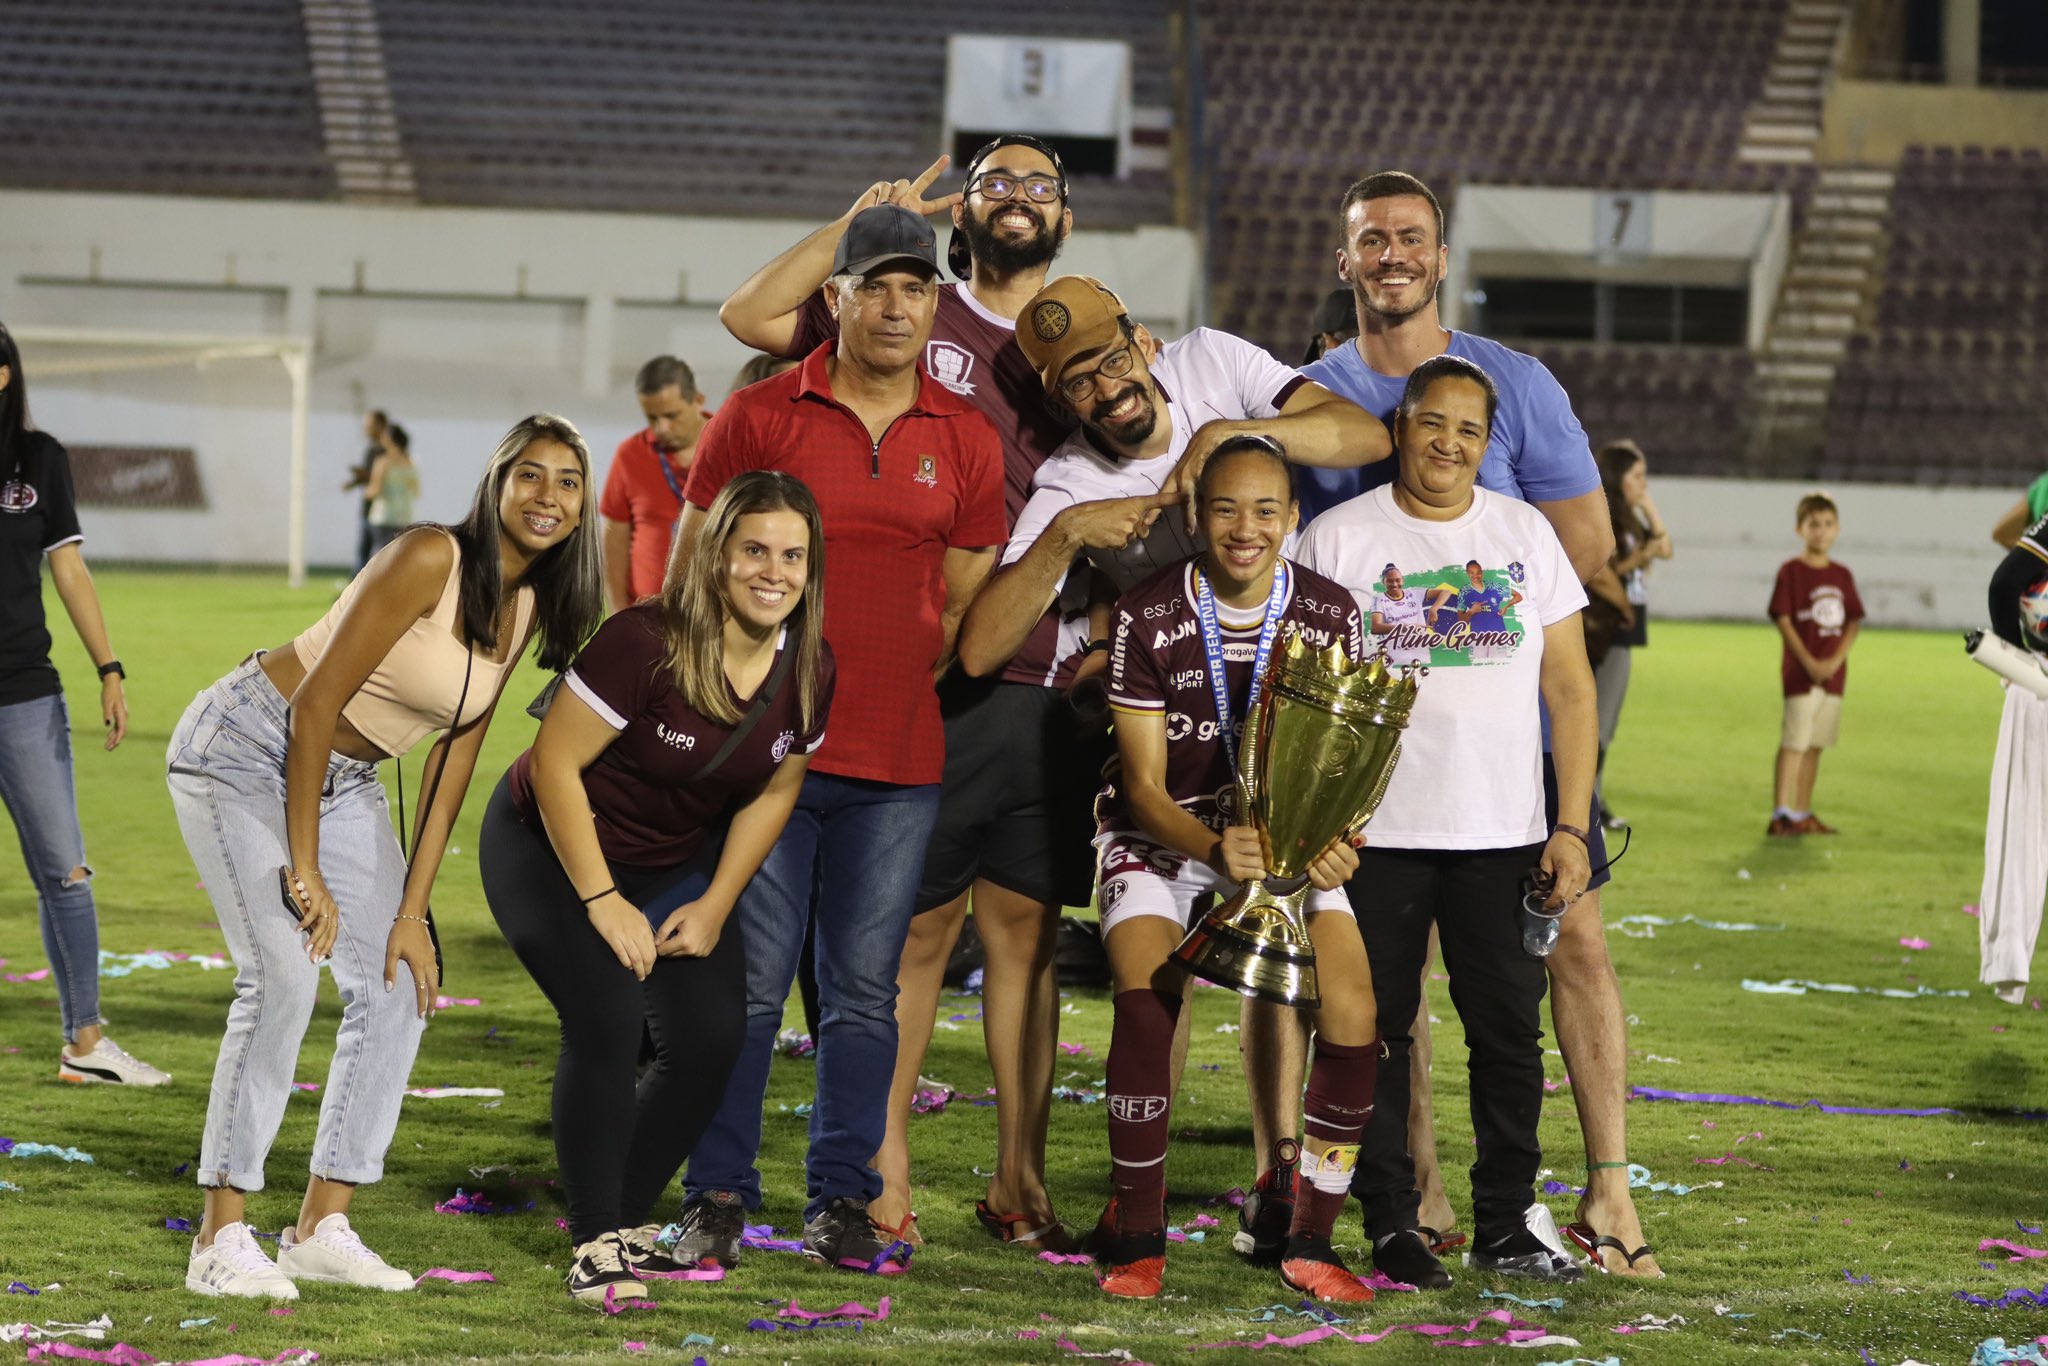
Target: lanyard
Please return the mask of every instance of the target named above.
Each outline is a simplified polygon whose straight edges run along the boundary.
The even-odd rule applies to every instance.
[[[1213,594],[1199,568],[1195,572],[1195,604],[1201,630],[1218,720],[1218,736],[1232,772],[1237,771],[1234,727],[1222,650],[1221,631]],[[1274,579],[1257,643],[1245,714],[1248,723],[1256,714],[1265,674],[1280,623],[1291,595],[1291,572],[1285,558],[1276,561]]]
[[[652,443],[657,466],[667,485],[679,503],[683,502],[683,490],[670,466],[667,453],[656,443]]]

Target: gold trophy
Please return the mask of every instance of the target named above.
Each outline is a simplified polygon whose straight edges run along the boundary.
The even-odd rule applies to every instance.
[[[1423,666],[1390,667],[1384,651],[1363,662],[1350,661],[1341,643],[1315,652],[1295,632],[1272,658],[1256,714],[1247,718],[1236,779],[1239,808],[1259,834],[1272,877],[1248,882],[1231,899],[1201,918],[1170,958],[1198,977],[1261,999],[1312,1010],[1320,1005],[1314,951],[1305,924],[1304,907],[1310,886],[1305,870],[1332,840],[1362,827],[1382,800],[1400,751],[1400,731],[1408,725]]]

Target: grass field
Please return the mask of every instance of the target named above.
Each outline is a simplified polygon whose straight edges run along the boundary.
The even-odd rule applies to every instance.
[[[1670,1278],[1648,1286],[1617,1280],[1564,1289],[1562,1310],[1482,1299],[1483,1278],[1461,1273],[1449,1292],[1384,1295],[1345,1332],[1464,1322],[1495,1308],[1583,1344],[1514,1351],[1476,1348],[1470,1360],[1635,1362],[1969,1362],[1980,1341],[2048,1334],[2048,1313],[1976,1307],[1955,1298],[2042,1286],[2048,1261],[2010,1262],[1979,1240],[2048,1246],[2048,1124],[2016,1118],[2014,1109],[2048,1110],[2048,1016],[1998,1003],[1976,984],[1975,900],[1998,691],[1946,635],[1870,632],[1858,643],[1841,750],[1828,756],[1817,806],[1844,831],[1838,838],[1768,843],[1762,836],[1777,721],[1775,636],[1766,627],[1657,623],[1610,764],[1610,798],[1638,824],[1607,905],[1610,940],[1631,1012],[1632,1079],[1656,1088],[1874,1107],[1950,1107],[1961,1114],[1921,1119],[1638,1101],[1630,1106],[1632,1156],[1680,1195],[1640,1191],[1645,1224]],[[1249,1321],[1259,1307],[1299,1302],[1228,1251],[1229,1211],[1200,1203],[1251,1176],[1230,995],[1203,991],[1170,1168],[1176,1220],[1211,1212],[1225,1223],[1201,1245],[1175,1246],[1165,1300],[1152,1304],[1107,1303],[1082,1267],[1056,1267],[1006,1252],[976,1228],[970,1211],[993,1157],[993,1111],[956,1103],[912,1131],[928,1242],[908,1276],[887,1284],[814,1267],[788,1254],[757,1253],[721,1285],[660,1287],[661,1310],[612,1320],[570,1306],[560,1287],[567,1237],[555,1225],[548,1083],[555,1053],[553,1017],[505,947],[483,907],[473,863],[475,822],[490,783],[530,736],[532,723],[510,706],[491,739],[435,899],[447,949],[450,994],[480,1003],[446,1009],[430,1026],[414,1074],[415,1085],[500,1086],[503,1104],[409,1099],[385,1179],[357,1199],[357,1225],[397,1266],[489,1269],[497,1285],[426,1284],[408,1297],[312,1288],[294,1313],[188,1295],[181,1284],[190,1237],[164,1228],[201,1204],[190,1174],[230,983],[229,974],[183,964],[104,981],[115,1037],[177,1075],[166,1092],[57,1084],[55,991],[48,982],[0,983],[0,1136],[78,1146],[96,1159],[0,1161],[0,1281],[63,1284],[37,1298],[0,1297],[0,1322],[112,1318],[116,1339],[169,1361],[309,1348],[331,1361],[619,1357],[628,1342],[648,1344],[647,1356],[809,1362],[1062,1362],[1081,1351],[1153,1362],[1279,1360],[1414,1362],[1441,1355],[1427,1337],[1188,1355],[1205,1343],[1284,1336],[1312,1327],[1308,1320]],[[105,947],[119,953],[224,949],[179,837],[162,780],[168,732],[192,696],[252,648],[283,642],[327,605],[328,586],[293,594],[269,578],[104,573],[99,578],[115,642],[132,672],[129,743],[112,755],[99,752],[92,676],[74,640],[60,629],[57,659],[72,685],[77,767]],[[1087,1224],[1108,1184],[1103,1118],[1098,1105],[1063,1104],[1056,1110],[1051,1186],[1070,1224]],[[807,1099],[809,1063],[778,1060],[767,1114],[766,1214],[780,1229],[800,1220],[802,1119],[783,1110]],[[274,1230],[295,1214],[319,1096],[295,1095],[270,1163],[271,1188],[250,1200],[251,1222]],[[0,854],[0,957],[20,975],[44,966],[34,906],[12,847]],[[1463,1204],[1464,1072],[1454,1018],[1439,1031],[1438,1110],[1454,1199]],[[1070,1086],[1098,1084],[1109,1031],[1107,998],[1073,992],[1062,1041],[1079,1045]],[[887,1321],[804,1333],[749,1331],[792,1296],[808,1309],[892,1299]],[[977,1024],[943,1019],[927,1071],[977,1095],[988,1082]],[[1757,994],[1743,980],[1813,979],[1878,988],[1968,989],[1967,998]],[[1568,1091],[1546,1106],[1545,1148],[1569,1180],[1582,1159]],[[337,1017],[330,993],[307,1036],[300,1077],[322,1082]],[[536,1209],[496,1218],[433,1212],[458,1187]],[[1691,924],[1654,930],[1614,923],[1632,915],[1688,916],[1774,927],[1727,933]],[[1644,1314],[1684,1317],[1668,1332],[1616,1335]],[[538,682],[529,667],[509,695],[522,702]],[[948,999],[944,1014],[973,1016],[977,1002]]]

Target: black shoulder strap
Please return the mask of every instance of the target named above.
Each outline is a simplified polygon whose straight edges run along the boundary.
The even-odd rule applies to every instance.
[[[757,692],[747,712],[735,726],[724,743],[697,775],[700,780],[715,773],[738,748],[773,704],[799,650],[796,644],[785,641],[769,674]]]

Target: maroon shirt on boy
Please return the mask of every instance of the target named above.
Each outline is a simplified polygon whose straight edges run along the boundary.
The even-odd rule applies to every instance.
[[[1196,558],[1163,569],[1122,596],[1116,604],[1108,689],[1113,709],[1166,717],[1167,751],[1165,789],[1183,809],[1216,831],[1235,818],[1234,777],[1219,733],[1216,700],[1207,673],[1208,659],[1195,602]],[[1355,598],[1348,590],[1320,574],[1292,564],[1293,584],[1273,649],[1283,649],[1292,626],[1314,650],[1341,643],[1354,661],[1365,655],[1365,626]],[[1230,623],[1247,615],[1219,605],[1219,624],[1234,740],[1240,739],[1264,605],[1247,626],[1234,630]],[[1137,830],[1136,818],[1114,782],[1103,790],[1097,812],[1103,830]]]
[[[1072,421],[1054,412],[1037,374],[1015,342],[1015,323],[984,308],[963,283],[946,283],[940,287],[932,333],[925,350],[922,367],[939,383],[974,404],[995,428],[1002,445],[1006,530],[1012,528],[1030,496],[1034,472],[1073,430]],[[1067,684],[1082,657],[1073,649],[1062,650],[1056,606],[1044,616],[1000,675],[1002,680],[1036,685]],[[813,294],[798,313],[796,332],[787,357],[800,357],[837,336],[837,327],[821,294]]]
[[[608,861],[634,867],[667,867],[692,858],[732,803],[765,785],[789,754],[811,754],[822,741],[837,679],[829,644],[822,653],[812,724],[803,725],[800,679],[792,668],[762,718],[712,776],[700,777],[702,768],[723,748],[734,727],[708,720],[685,700],[668,665],[659,603],[647,602],[614,614],[598,629],[564,677],[564,684],[619,733],[611,745],[583,774],[601,847]],[[537,819],[530,749],[516,759],[508,776],[510,797],[527,820]],[[777,650],[796,648],[785,633]],[[744,715],[751,700],[734,699]]]
[[[1839,651],[1846,628],[1866,615],[1849,568],[1835,561],[1818,569],[1795,557],[1780,567],[1768,610],[1773,621],[1788,616],[1807,651],[1821,661]],[[1787,645],[1782,652],[1781,677],[1784,696],[1803,695],[1817,685]],[[1846,682],[1846,662],[1822,684],[1830,695],[1842,695]]]

